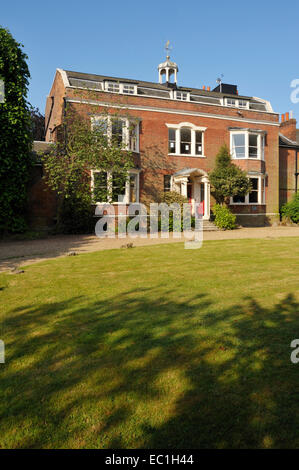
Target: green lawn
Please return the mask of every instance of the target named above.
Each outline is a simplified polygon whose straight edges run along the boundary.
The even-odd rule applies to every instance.
[[[185,250],[183,243],[99,252],[43,262],[26,267],[24,274],[0,276],[1,303],[0,322],[0,338],[6,342],[6,363],[0,365],[0,447],[90,448],[188,448],[299,447],[299,365],[290,363],[291,341],[299,336],[299,238],[269,239],[262,240],[237,240],[205,242],[201,250]]]

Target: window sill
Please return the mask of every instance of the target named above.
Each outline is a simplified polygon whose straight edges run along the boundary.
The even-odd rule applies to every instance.
[[[231,202],[230,205],[246,206],[262,206],[267,204],[265,203],[248,203],[250,202],[246,203],[237,203]]]
[[[237,157],[232,157],[232,160],[242,160],[257,161],[264,161],[264,159],[260,158],[253,158],[245,157],[235,158]]]
[[[199,158],[208,158],[204,155],[198,155],[186,154],[182,154],[168,153],[168,156],[180,157],[184,157]]]

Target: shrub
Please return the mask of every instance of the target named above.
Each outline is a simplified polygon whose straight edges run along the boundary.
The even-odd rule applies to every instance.
[[[169,192],[162,193],[159,201],[165,203],[169,205],[173,203],[177,203],[181,206],[181,210],[182,208],[184,203],[188,203],[188,199],[177,192],[175,191],[167,191]]]
[[[299,193],[298,191],[290,202],[285,204],[281,209],[281,213],[282,217],[290,219],[295,223],[299,224]]]
[[[224,230],[232,230],[237,227],[236,226],[236,216],[230,211],[228,207],[220,205],[221,204],[216,204],[213,208],[213,212],[215,216],[215,225],[219,228],[220,228]]]

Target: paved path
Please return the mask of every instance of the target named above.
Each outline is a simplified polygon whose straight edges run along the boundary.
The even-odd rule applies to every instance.
[[[89,235],[66,235],[64,236],[53,236],[45,239],[25,241],[4,241],[0,242],[0,271],[8,271],[13,268],[37,262],[45,259],[49,259],[66,255],[71,252],[81,253],[118,248],[128,243],[132,243],[136,246],[140,246],[165,243],[176,243],[181,240],[171,238],[167,239],[144,239],[140,238],[134,239],[99,239],[95,236]],[[243,239],[256,238],[299,237],[299,227],[263,227],[261,228],[243,228],[231,231],[226,231],[204,232],[204,241],[211,240]]]

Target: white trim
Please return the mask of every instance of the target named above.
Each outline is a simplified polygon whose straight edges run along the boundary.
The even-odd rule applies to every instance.
[[[234,211],[234,215],[239,216],[258,216],[263,215],[272,216],[276,216],[280,214],[278,213],[255,213],[257,214],[249,213],[235,213]]]
[[[165,124],[168,129],[173,129],[175,132],[175,152],[171,154],[168,150],[168,155],[177,156],[201,158],[205,158],[204,153],[204,133],[207,128],[206,127],[196,126],[194,124],[187,122],[183,122],[178,124]],[[190,152],[189,154],[181,154],[181,135],[180,130],[184,128],[190,129],[191,133]],[[196,154],[196,132],[201,132],[202,136],[201,145],[201,154]]]
[[[70,85],[67,74],[63,69],[58,68],[56,69],[59,74],[60,72],[61,77],[63,81],[64,87],[70,87]]]
[[[233,160],[255,160],[264,161],[264,151],[265,141],[264,137],[265,133],[258,130],[257,131],[253,130],[239,129],[241,130],[230,130],[230,150]],[[235,156],[234,152],[233,141],[233,135],[245,135],[245,142],[244,146],[245,150],[245,157],[239,157]],[[249,157],[249,135],[253,135],[257,136],[257,158]]]
[[[112,202],[111,200],[107,202],[103,202],[97,201],[92,204],[101,205],[107,203],[114,205],[121,205],[130,203],[129,198],[129,194],[130,189],[129,184],[131,175],[136,175],[136,203],[139,203],[140,184],[140,180],[139,176],[141,170],[137,169],[129,169],[127,179],[125,185],[125,189],[124,200],[121,202]],[[110,185],[111,190],[113,172],[105,170],[97,169],[99,170],[91,170],[91,191],[93,194],[94,188],[94,173],[98,173],[102,172],[107,173],[107,189]]]
[[[230,205],[247,206],[259,206],[264,205],[266,204],[265,197],[265,175],[250,175],[249,173],[248,178],[251,179],[258,179],[258,190],[253,190],[258,193],[258,202],[249,202],[249,197],[250,193],[245,194],[245,202],[235,202],[233,201],[233,197],[230,197]],[[262,180],[264,181],[264,185],[263,187],[264,191],[262,191]]]
[[[281,123],[277,122],[261,121],[250,119],[239,118],[232,116],[223,115],[188,111],[190,110],[182,110],[167,108],[159,108],[149,107],[137,105],[133,105],[125,104],[124,106],[126,109],[142,111],[155,112],[168,114],[185,115],[218,119],[233,121],[238,122],[249,123],[279,127]],[[81,104],[86,104],[111,108],[117,108],[121,109],[122,105],[110,103],[98,101],[79,99],[73,99],[67,97],[66,100],[67,102]],[[273,114],[278,115],[277,112]],[[141,96],[142,98],[145,96]]]
[[[139,153],[139,132],[140,134],[139,125],[139,120],[135,120],[134,118],[130,119],[126,117],[119,116],[115,116],[116,119],[124,122],[124,125],[122,129],[122,144],[123,150],[127,150],[135,153]],[[107,120],[107,135],[108,141],[112,138],[112,121],[114,117],[113,115],[101,115],[97,114],[91,116],[91,124],[93,127],[93,123],[98,120]],[[135,124],[137,128],[136,133],[136,150],[130,148],[130,125]]]
[[[253,97],[251,98],[262,103],[266,105],[267,111],[267,112],[272,113],[274,113],[272,106],[270,102],[270,101],[263,99],[262,99],[258,97]]]

